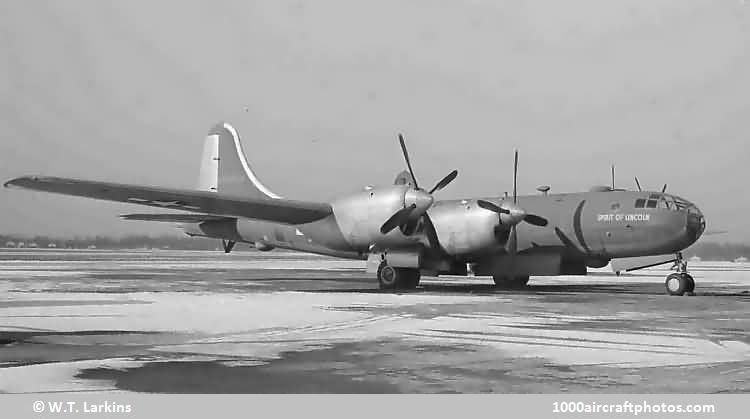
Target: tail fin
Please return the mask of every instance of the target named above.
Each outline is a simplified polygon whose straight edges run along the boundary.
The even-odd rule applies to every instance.
[[[261,183],[249,165],[237,132],[230,124],[221,121],[211,129],[206,137],[201,164],[201,169],[199,181],[199,189],[220,192],[224,194],[256,198],[276,199],[281,198]]]

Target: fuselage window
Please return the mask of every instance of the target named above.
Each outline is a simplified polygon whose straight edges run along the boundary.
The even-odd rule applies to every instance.
[[[635,203],[635,208],[643,208],[645,205],[645,199],[637,199]]]
[[[657,206],[657,201],[655,200],[649,199],[646,204],[647,208],[656,208]]]

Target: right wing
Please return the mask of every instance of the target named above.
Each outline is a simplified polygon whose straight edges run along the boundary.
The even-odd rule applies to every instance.
[[[201,213],[215,216],[247,218],[287,224],[303,224],[322,219],[332,214],[332,207],[328,204],[279,199],[247,198],[223,195],[221,193],[142,186],[54,177],[34,176],[24,176],[6,182],[5,186],[104,200]]]

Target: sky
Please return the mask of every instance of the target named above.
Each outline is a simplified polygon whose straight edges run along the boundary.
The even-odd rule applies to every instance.
[[[617,164],[617,187],[634,188],[634,175],[650,190],[668,183],[668,191],[695,202],[708,218],[708,230],[729,230],[720,240],[750,242],[750,195],[745,189],[750,168],[750,0],[578,0],[356,1],[350,0],[286,1],[69,1],[3,1],[0,9],[0,181],[29,173],[191,189],[196,184],[203,139],[211,125],[223,119],[238,128],[252,167],[267,186],[281,196],[322,202],[368,185],[389,184],[404,165],[396,137],[400,131],[406,136],[414,168],[421,183],[430,185],[455,168],[460,177],[438,195],[438,199],[499,195],[511,187],[513,148],[520,151],[519,193],[535,193],[538,185],[550,185],[553,192],[574,192],[610,182],[610,164]],[[30,235],[158,234],[173,231],[172,226],[119,220],[117,214],[154,211],[150,208],[0,188],[0,232]]]

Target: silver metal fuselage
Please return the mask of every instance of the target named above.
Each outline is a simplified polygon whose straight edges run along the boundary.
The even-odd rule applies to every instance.
[[[517,225],[518,252],[532,252],[536,249],[553,249],[575,258],[605,262],[614,258],[675,253],[694,243],[705,229],[705,220],[695,205],[678,197],[655,192],[616,191],[520,196],[517,203],[528,212],[545,218],[550,222],[544,227],[521,223]],[[430,244],[422,224],[414,234],[406,235],[397,228],[384,235],[379,227],[394,213],[405,206],[410,188],[407,184],[368,189],[342,197],[332,202],[333,214],[325,219],[295,226],[247,219],[238,219],[235,226],[190,225],[182,226],[188,234],[222,238],[250,243],[262,250],[275,247],[347,258],[365,259],[373,249],[405,249],[428,248]],[[494,254],[503,254],[505,243],[498,239],[498,231],[503,229],[497,214],[479,207],[476,199],[436,201],[427,212],[434,225],[440,249],[428,249],[454,261],[468,262]],[[500,205],[504,202],[503,198],[483,198]],[[659,201],[653,208],[645,206],[648,201]],[[639,199],[643,207],[635,207]]]

